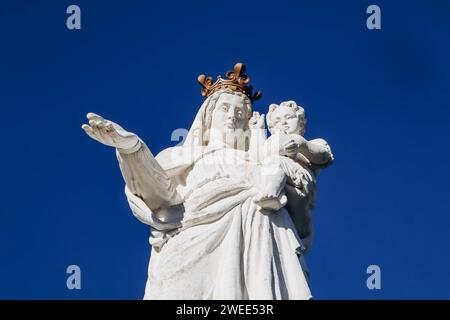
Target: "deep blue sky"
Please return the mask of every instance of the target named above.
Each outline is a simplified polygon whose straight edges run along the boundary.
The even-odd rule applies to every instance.
[[[246,62],[254,87],[263,91],[263,99],[254,104],[257,111],[265,112],[270,103],[293,99],[305,107],[309,121],[306,138],[325,137],[332,146],[337,161],[319,177],[319,196],[314,214],[315,241],[308,260],[312,275],[312,290],[316,299],[343,299],[450,298],[450,223],[449,184],[450,61],[450,1],[444,1],[203,1],[80,1],[2,1],[0,8],[0,83],[1,129],[0,298],[115,299],[140,299],[143,295],[149,255],[148,228],[135,220],[127,206],[123,182],[113,150],[90,140],[80,128],[86,113],[92,111],[116,121],[141,136],[155,153],[174,144],[169,137],[175,128],[188,128],[202,100],[196,80],[198,74],[221,75],[239,61]],[[66,7],[74,2],[82,9],[82,31],[68,31],[65,25]],[[366,27],[366,7],[377,3],[382,9],[382,31],[369,31]],[[366,267],[372,264],[380,265],[382,273],[382,290],[370,292],[366,287]],[[66,288],[66,266],[78,264],[82,271],[82,289],[70,291]]]

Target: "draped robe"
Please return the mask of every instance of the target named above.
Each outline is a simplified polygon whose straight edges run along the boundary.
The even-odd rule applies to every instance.
[[[224,146],[176,147],[163,150],[156,158],[157,166],[149,149],[143,144],[139,150],[130,154],[117,154],[126,185],[126,194],[133,213],[141,221],[151,226],[150,242],[152,247],[144,299],[311,299],[311,293],[300,257],[303,245],[289,212],[284,207],[275,212],[265,211],[254,204],[253,200],[258,191],[258,165],[248,160],[246,152]],[[153,187],[147,182],[155,177],[155,170],[161,173],[158,185],[181,196],[182,202],[152,213],[144,200],[147,188]],[[176,185],[175,191],[171,186]]]

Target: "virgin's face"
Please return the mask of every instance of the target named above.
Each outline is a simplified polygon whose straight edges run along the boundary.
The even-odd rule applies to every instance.
[[[245,108],[246,102],[245,98],[239,95],[230,94],[226,93],[222,93],[218,99],[212,114],[210,133],[210,143],[223,142],[230,147],[236,149],[245,150],[246,146],[246,131],[249,118]]]
[[[279,133],[283,132],[287,134],[299,134],[301,130],[301,124],[299,119],[296,113],[292,108],[280,105],[273,111],[271,116],[272,126],[272,130]]]
[[[248,115],[245,109],[245,100],[242,96],[223,93],[219,98],[216,104],[215,110],[213,112],[212,117],[211,130],[214,130],[223,134],[244,130],[246,125],[248,122]]]

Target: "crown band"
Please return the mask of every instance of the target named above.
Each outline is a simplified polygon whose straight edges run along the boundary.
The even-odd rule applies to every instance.
[[[202,86],[201,92],[202,96],[207,97],[217,91],[221,89],[231,89],[229,90],[240,92],[246,95],[252,102],[260,98],[262,94],[259,90],[253,93],[253,88],[251,85],[247,85],[250,81],[250,77],[244,74],[246,68],[245,64],[241,63],[236,63],[233,70],[226,73],[226,79],[224,79],[220,76],[218,76],[216,81],[214,84],[212,77],[207,77],[203,74],[198,76],[198,81]]]

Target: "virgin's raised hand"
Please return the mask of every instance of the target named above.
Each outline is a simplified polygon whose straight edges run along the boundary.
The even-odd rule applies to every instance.
[[[139,140],[136,134],[127,131],[121,127],[121,126],[94,113],[87,113],[88,124],[83,124],[82,128],[86,133],[90,137],[95,140],[105,145],[125,150],[134,148],[139,142]]]
[[[249,125],[250,129],[263,129],[265,128],[265,124],[264,120],[266,115],[262,114],[260,116],[259,112],[253,112],[253,114],[249,121]]]

